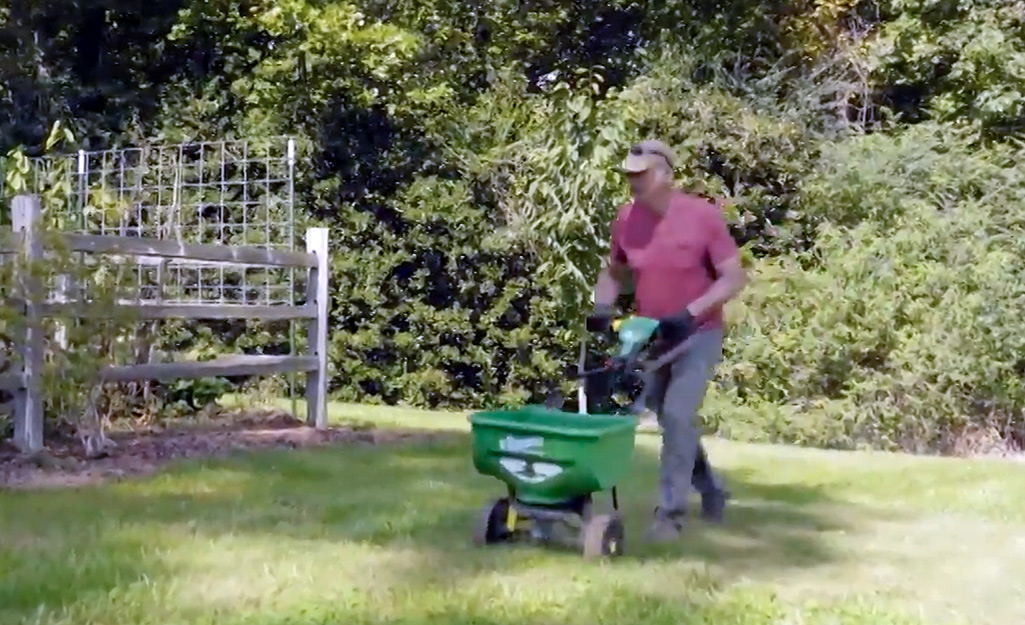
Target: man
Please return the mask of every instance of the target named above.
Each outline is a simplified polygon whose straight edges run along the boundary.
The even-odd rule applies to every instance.
[[[600,272],[595,290],[595,310],[588,320],[590,328],[605,328],[611,320],[615,302],[625,281],[631,277],[637,313],[662,320],[658,338],[660,354],[690,337],[694,340],[684,354],[655,374],[646,390],[649,408],[656,413],[662,430],[658,503],[651,537],[658,540],[676,537],[683,526],[691,485],[701,493],[703,517],[719,521],[728,496],[706,461],[696,417],[713,374],[722,357],[723,327],[722,306],[741,291],[747,279],[734,242],[717,204],[674,188],[675,153],[662,141],[647,140],[632,147],[623,164],[634,200],[621,207],[611,227],[611,253],[607,266]]]

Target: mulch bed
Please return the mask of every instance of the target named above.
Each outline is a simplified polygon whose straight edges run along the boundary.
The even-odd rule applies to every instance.
[[[295,449],[329,445],[376,445],[437,440],[452,435],[420,430],[377,429],[370,427],[334,427],[320,430],[310,427],[284,412],[268,411],[261,413],[249,412],[241,416],[223,418],[208,424],[164,429],[154,428],[136,432],[118,432],[108,435],[113,444],[102,457],[88,458],[80,439],[73,437],[51,437],[44,452],[31,456],[22,455],[9,443],[0,442],[0,490],[83,486],[151,473],[169,462],[186,458],[221,457],[240,451],[291,448]]]

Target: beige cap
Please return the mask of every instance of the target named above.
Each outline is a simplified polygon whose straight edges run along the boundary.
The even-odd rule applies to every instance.
[[[623,170],[629,173],[637,173],[645,171],[653,167],[668,163],[670,169],[674,169],[676,164],[676,156],[674,152],[666,143],[653,139],[643,141],[632,146],[622,165]]]

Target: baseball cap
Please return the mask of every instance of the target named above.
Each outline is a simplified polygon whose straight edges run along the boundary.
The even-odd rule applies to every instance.
[[[673,150],[664,142],[654,139],[648,139],[633,145],[622,164],[622,169],[629,173],[637,173],[645,171],[653,167],[667,163],[671,169],[675,168],[676,156]]]

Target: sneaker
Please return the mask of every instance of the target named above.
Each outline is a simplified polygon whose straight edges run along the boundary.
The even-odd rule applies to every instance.
[[[717,523],[721,523],[723,519],[724,509],[730,497],[730,493],[722,489],[718,489],[710,493],[702,495],[701,509],[701,517],[706,520]]]
[[[683,526],[682,519],[682,515],[666,515],[657,510],[652,524],[649,529],[647,535],[648,540],[652,542],[668,542],[676,539],[680,536]]]

